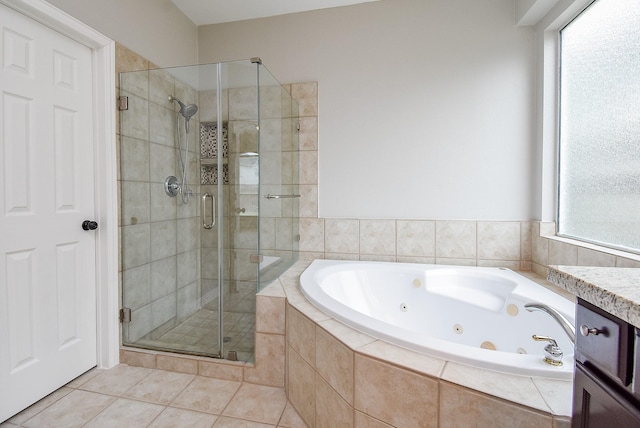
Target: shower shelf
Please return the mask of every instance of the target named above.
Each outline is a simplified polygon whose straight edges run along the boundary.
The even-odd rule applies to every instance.
[[[202,158],[200,159],[201,165],[217,165],[218,161],[218,159],[216,158]],[[224,165],[228,164],[228,158],[223,158],[222,163]]]

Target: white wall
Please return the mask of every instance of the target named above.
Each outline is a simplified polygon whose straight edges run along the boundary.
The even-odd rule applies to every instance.
[[[197,27],[169,0],[48,0],[48,2],[88,25],[108,37],[118,42],[159,66],[168,66],[189,65],[197,63]]]
[[[283,82],[319,81],[319,217],[523,220],[532,218],[535,94],[535,39],[532,27],[514,27],[514,0],[384,0],[378,2],[248,21],[199,27],[199,62],[205,63],[259,56],[274,75]]]

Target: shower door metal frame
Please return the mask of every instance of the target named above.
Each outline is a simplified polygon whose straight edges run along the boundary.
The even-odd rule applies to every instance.
[[[217,205],[216,203],[218,223],[217,224],[217,231],[218,237],[217,241],[218,251],[217,263],[218,309],[218,340],[219,358],[224,358],[224,325],[223,321],[224,317],[224,294],[223,290],[224,278],[224,207],[224,191],[222,146],[224,139],[223,131],[222,92],[222,63],[216,64],[216,80],[217,94],[216,98],[217,116],[217,123],[220,124],[216,128],[218,146],[217,167]]]

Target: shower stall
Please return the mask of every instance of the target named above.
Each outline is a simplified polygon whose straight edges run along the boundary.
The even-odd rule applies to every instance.
[[[126,72],[120,73],[120,156],[121,220],[122,343],[126,346],[251,362],[254,354],[255,294],[287,269],[298,257],[299,174],[298,169],[298,105],[258,58],[244,61]]]

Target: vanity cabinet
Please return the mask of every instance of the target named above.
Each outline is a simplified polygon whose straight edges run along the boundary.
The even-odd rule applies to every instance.
[[[640,354],[640,333],[634,327],[622,320],[579,298],[576,313],[576,336],[573,411],[572,428],[640,428],[640,376],[638,358]]]

